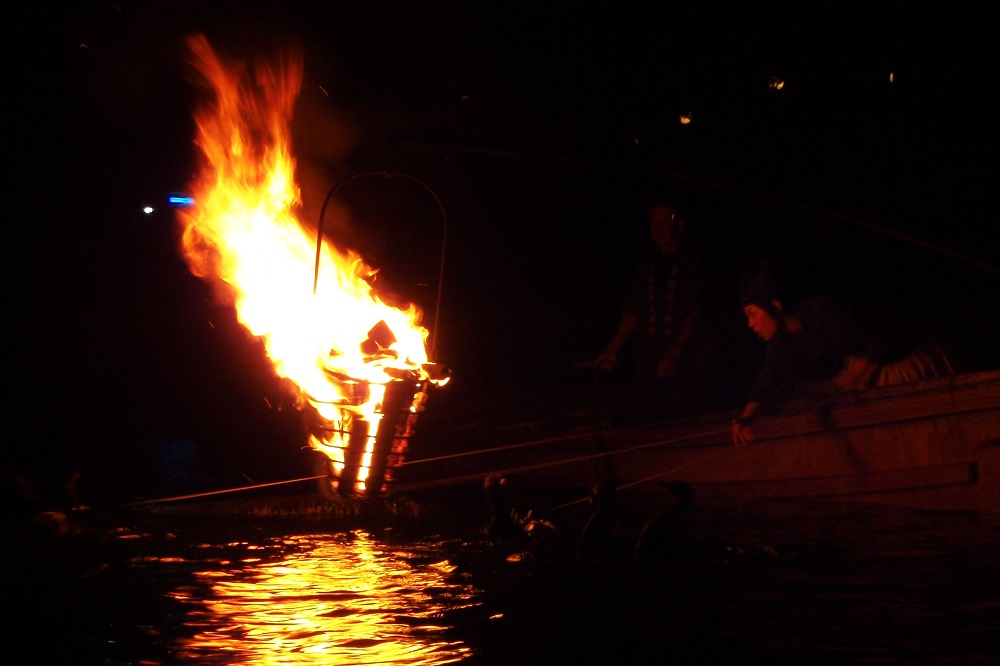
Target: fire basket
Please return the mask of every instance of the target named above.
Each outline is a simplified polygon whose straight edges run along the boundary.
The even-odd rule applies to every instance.
[[[420,372],[408,372],[379,387],[343,378],[353,390],[357,404],[367,401],[373,388],[384,389],[382,400],[376,405],[375,418],[369,419],[358,413],[349,402],[336,407],[336,415],[332,419],[320,417],[312,432],[314,447],[323,453],[322,468],[324,473],[319,485],[326,496],[347,498],[368,499],[383,497],[390,493],[399,469],[405,462],[420,414],[425,410],[431,387],[447,376],[447,372],[435,364],[425,364]]]
[[[365,365],[379,366],[387,378],[374,380],[371,373],[364,372],[368,379],[346,376],[341,369],[325,368],[326,375],[342,397],[335,403],[313,403],[320,418],[310,433],[310,445],[324,455],[321,487],[326,495],[357,498],[373,498],[387,495],[406,457],[419,415],[425,408],[431,386],[444,386],[449,378],[447,369],[433,362],[409,363],[410,356],[401,359],[394,347],[396,336],[384,320],[370,329],[360,348]],[[441,293],[447,232],[447,216],[438,195],[421,180],[406,174],[385,171],[359,173],[342,180],[329,190],[321,209],[316,241],[316,262],[313,290],[315,295],[318,286],[325,211],[335,195],[347,184],[368,177],[398,179],[414,183],[431,195],[440,210],[442,221],[441,258],[434,314],[434,328],[436,332],[441,306]],[[437,334],[430,336],[427,358],[434,357]]]
[[[437,195],[416,177],[388,172],[354,174],[333,186],[323,203],[315,236],[315,262],[310,261],[313,238],[298,216],[302,209],[301,190],[292,178],[296,170],[289,139],[293,135],[288,122],[302,83],[301,64],[297,57],[281,58],[280,65],[226,68],[201,35],[190,39],[191,62],[210,93],[196,111],[197,143],[203,150],[204,167],[192,183],[192,206],[177,211],[183,228],[182,245],[192,274],[211,282],[214,295],[234,304],[238,321],[263,344],[276,373],[288,382],[308,424],[309,446],[327,458],[327,487],[339,496],[372,497],[387,493],[405,456],[417,417],[435,380],[431,359],[435,358],[447,229],[445,210]],[[441,214],[441,250],[432,334],[422,325],[423,309],[413,302],[401,307],[405,290],[376,284],[379,271],[365,261],[362,254],[324,238],[324,215],[328,205],[342,187],[366,176],[416,184],[432,196]],[[311,271],[312,294],[304,290]],[[348,214],[348,205],[336,210]]]

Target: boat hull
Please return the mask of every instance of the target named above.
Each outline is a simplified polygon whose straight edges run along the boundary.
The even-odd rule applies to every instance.
[[[754,498],[828,498],[941,510],[1000,511],[1000,371],[961,375],[900,386],[874,388],[848,395],[812,411],[759,419],[753,426],[756,440],[745,446],[733,446],[730,433],[731,413],[710,415],[693,422],[648,425],[626,428],[605,427],[540,439],[539,446],[493,446],[475,463],[451,462],[451,479],[495,472],[518,475],[530,482],[586,488],[601,480],[615,480],[620,488],[650,487],[676,481],[687,481],[702,498],[713,495]]]

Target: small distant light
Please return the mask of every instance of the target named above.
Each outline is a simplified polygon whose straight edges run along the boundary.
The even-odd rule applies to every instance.
[[[154,212],[154,208],[151,206],[149,206],[148,205],[143,207],[143,212],[146,214],[151,214]]]
[[[772,76],[769,81],[769,87],[775,90],[779,90],[783,89],[785,83],[784,80],[776,76]]]
[[[168,197],[168,201],[171,205],[180,206],[189,206],[194,204],[194,200],[191,196],[172,195]]]
[[[890,70],[888,77],[889,82],[892,83],[894,82],[894,72],[891,72]]]
[[[692,121],[692,116],[690,112],[686,112],[679,115],[679,120],[680,124],[685,125],[689,125]]]

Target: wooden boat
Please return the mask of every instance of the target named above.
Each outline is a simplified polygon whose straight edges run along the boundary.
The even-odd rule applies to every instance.
[[[700,497],[763,498],[824,498],[942,510],[1000,511],[1000,371],[987,371],[863,391],[842,396],[814,411],[759,419],[753,426],[757,439],[747,446],[733,446],[730,434],[731,413],[719,413],[684,422],[626,427],[604,427],[578,421],[547,429],[543,421],[470,426],[452,423],[458,434],[436,440],[442,430],[419,442],[424,459],[415,451],[412,467],[403,471],[401,489],[456,483],[495,473],[519,477],[526,482],[585,490],[599,480],[615,480],[620,488],[661,487],[672,480],[689,482]]]

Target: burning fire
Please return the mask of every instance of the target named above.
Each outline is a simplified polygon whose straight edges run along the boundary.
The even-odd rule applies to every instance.
[[[235,305],[238,319],[252,334],[261,338],[278,375],[291,381],[301,393],[302,406],[311,405],[320,417],[308,440],[311,447],[327,456],[335,485],[341,494],[368,494],[384,492],[394,466],[400,465],[413,420],[404,418],[386,438],[378,434],[381,419],[393,407],[413,414],[421,409],[428,385],[448,381],[432,375],[426,349],[428,331],[420,325],[421,311],[412,304],[404,310],[382,303],[372,286],[375,272],[354,251],[339,249],[308,234],[295,213],[301,207],[300,192],[294,180],[295,161],[291,153],[290,122],[303,77],[302,58],[289,56],[275,65],[261,63],[226,66],[202,35],[189,39],[191,62],[212,94],[196,112],[197,144],[204,156],[202,171],[191,185],[194,205],[180,212],[183,251],[192,273],[223,287]],[[402,383],[409,387],[402,399],[390,397],[394,385]],[[381,478],[369,482],[369,475],[383,467]],[[380,439],[385,439],[387,451],[376,451]]]

